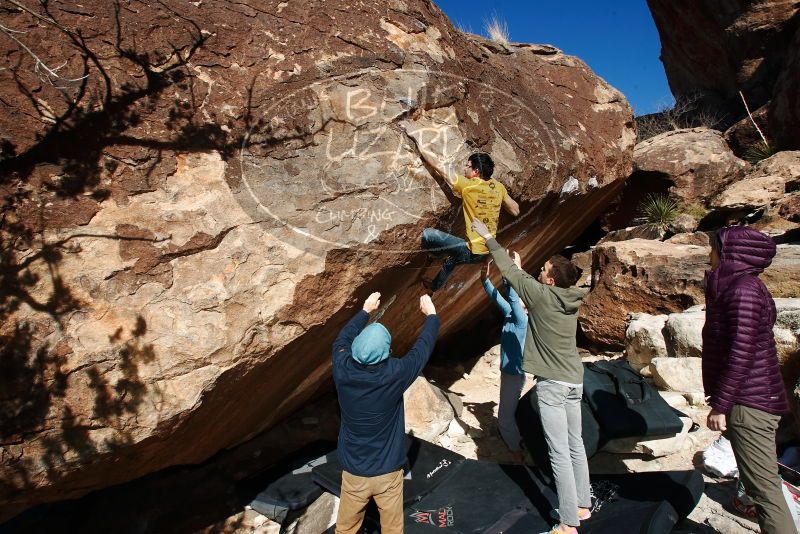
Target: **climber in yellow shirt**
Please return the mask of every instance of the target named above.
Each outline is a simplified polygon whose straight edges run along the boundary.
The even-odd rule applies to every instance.
[[[504,185],[492,177],[494,169],[494,163],[488,154],[478,152],[470,155],[465,165],[463,175],[456,174],[445,167],[427,151],[420,147],[420,153],[422,158],[434,172],[444,179],[463,200],[462,208],[466,226],[466,240],[433,228],[425,228],[422,234],[422,247],[430,253],[447,256],[440,270],[433,280],[425,285],[433,292],[442,287],[457,265],[483,262],[489,255],[485,239],[472,229],[472,220],[478,218],[489,228],[493,236],[496,235],[499,213],[501,206],[513,216],[519,215],[519,205],[508,194]]]

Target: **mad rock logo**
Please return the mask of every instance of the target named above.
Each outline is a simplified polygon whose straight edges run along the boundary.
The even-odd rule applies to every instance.
[[[252,219],[262,224],[277,239],[288,241],[297,249],[323,254],[332,249],[352,248],[391,253],[406,253],[420,250],[418,235],[394,239],[393,245],[383,245],[382,232],[418,224],[422,220],[450,209],[452,193],[447,185],[434,179],[421,158],[422,151],[428,153],[451,173],[463,174],[468,155],[478,149],[467,136],[479,126],[484,131],[504,132],[480,150],[513,151],[512,146],[531,147],[555,174],[558,153],[546,127],[537,114],[514,95],[475,80],[443,72],[415,69],[380,71],[371,68],[317,81],[276,96],[244,138],[239,160],[240,181],[234,179],[238,201]],[[510,132],[500,127],[510,121],[528,126]]]
[[[443,507],[436,510],[418,511],[414,512],[409,516],[416,521],[415,522],[428,525],[439,528],[446,528],[454,526],[454,517],[452,507]]]

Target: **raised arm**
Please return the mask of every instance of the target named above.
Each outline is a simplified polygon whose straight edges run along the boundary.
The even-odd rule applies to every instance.
[[[403,391],[408,388],[421,373],[428,361],[434,349],[439,328],[439,319],[429,295],[424,295],[420,297],[420,310],[426,317],[422,330],[410,351],[400,360],[403,367]]]
[[[457,174],[441,163],[439,159],[431,152],[427,148],[430,144],[424,144],[420,139],[423,132],[430,130],[423,128],[413,129],[409,123],[403,122],[401,126],[412,140],[417,147],[421,159],[431,168],[438,177],[446,181],[452,187],[456,182]]]
[[[374,292],[365,301],[362,308],[342,329],[335,340],[332,349],[334,365],[351,356],[351,349],[353,341],[364,328],[369,320],[370,314],[378,308],[380,304],[380,292]]]
[[[456,184],[457,175],[443,165],[439,160],[435,158],[433,154],[421,148],[420,147],[419,153],[421,157],[429,167],[433,169],[438,176],[443,179],[452,187]]]
[[[544,290],[542,284],[532,277],[518,266],[514,262],[491,234],[485,224],[476,218],[472,223],[472,228],[486,240],[487,247],[492,255],[493,259],[501,273],[508,281],[520,296],[523,302],[530,308],[534,305],[535,300],[543,294]]]
[[[510,306],[513,319],[518,324],[522,324],[527,322],[527,317],[519,296],[512,286],[506,281],[508,288],[508,302]]]
[[[490,264],[491,260],[486,262],[481,270],[481,278],[484,289],[489,297],[500,310],[504,317],[505,316],[512,312],[511,306],[494,286],[489,278]]]

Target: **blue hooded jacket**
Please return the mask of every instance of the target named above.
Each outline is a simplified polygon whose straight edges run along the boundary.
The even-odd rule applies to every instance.
[[[365,329],[370,314],[362,310],[357,313],[340,332],[333,345],[333,374],[341,411],[341,420],[337,454],[342,467],[349,473],[360,476],[377,476],[398,470],[406,464],[403,393],[422,372],[434,348],[440,322],[436,315],[427,316],[420,335],[410,351],[402,358],[388,357],[389,334],[381,325],[373,324]],[[363,361],[377,361],[372,364],[359,363],[354,355],[354,350]],[[367,335],[361,339],[362,329]]]

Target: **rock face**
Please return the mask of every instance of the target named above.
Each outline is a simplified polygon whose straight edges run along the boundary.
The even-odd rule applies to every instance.
[[[771,137],[775,145],[784,149],[793,150],[800,150],[800,138],[797,134],[800,123],[800,29],[796,29],[793,41],[787,50],[788,55],[785,62],[783,70],[776,83],[772,99],[768,109],[768,121]]]
[[[666,343],[667,355],[671,357],[695,357],[700,358],[702,354],[702,328],[705,322],[705,309],[701,306],[695,306],[681,313],[670,314],[666,322],[663,334]]]
[[[747,174],[745,178],[729,186],[710,202],[711,207],[716,209],[739,210],[748,210],[761,209],[773,206],[781,202],[792,192],[800,188],[800,151],[781,151],[770,157],[761,161]]]
[[[12,7],[4,21],[43,64],[11,40],[3,40],[0,163],[3,210],[0,307],[3,373],[0,379],[0,521],[37,502],[71,498],[172,465],[197,463],[276,424],[330,384],[330,342],[364,297],[374,289],[384,292],[383,322],[391,329],[398,354],[408,348],[422,323],[414,268],[421,228],[431,225],[461,233],[451,194],[428,173],[406,129],[422,134],[423,146],[459,168],[473,146],[490,153],[497,163],[496,175],[524,208],[519,221],[502,220],[500,238],[521,252],[529,268],[574,239],[619,192],[621,180],[630,174],[634,136],[631,110],[622,96],[577,60],[549,46],[500,45],[458,32],[435,5],[425,1],[290,3],[283,2],[143,3],[134,10],[99,1],[83,7],[55,0],[35,7],[36,15]],[[441,340],[459,334],[488,306],[473,269],[463,268],[435,299],[442,321]],[[567,181],[577,186],[572,197],[556,200]]]
[[[659,33],[662,47],[661,56],[672,92],[677,97],[700,94],[702,101],[734,111],[740,116],[745,115],[737,91],[744,91],[752,110],[758,108],[775,98],[776,92],[787,98],[787,103],[797,104],[797,70],[791,71],[797,60],[797,46],[792,47],[800,26],[797,14],[800,10],[796,2],[785,0],[771,0],[759,2],[744,2],[733,0],[702,0],[690,3],[681,3],[668,0],[647,0]],[[787,119],[796,118],[796,107],[792,116],[783,108],[777,113]],[[795,133],[799,123],[793,122]],[[796,134],[793,143],[799,143]]]
[[[681,311],[704,300],[702,284],[705,271],[708,267],[708,257],[709,249],[705,247],[639,239],[633,239],[628,241],[598,245],[594,250],[593,264],[595,268],[593,286],[580,310],[579,323],[582,331],[591,342],[601,346],[622,348],[625,340],[625,321],[628,313],[641,312],[653,314],[671,313]]]
[[[649,365],[650,361],[654,358],[667,356],[667,349],[663,333],[668,315],[654,315],[643,313],[633,313],[629,318],[625,332],[625,357],[634,369],[639,371]]]
[[[792,298],[800,295],[800,245],[795,245],[784,244],[777,246],[777,252],[769,268],[761,274],[761,278],[769,289],[774,298]]]
[[[649,314],[675,313],[704,302],[703,282],[705,273],[709,268],[709,242],[706,233],[677,234],[665,242],[639,239],[601,244],[594,248],[592,288],[580,310],[579,323],[582,331],[589,341],[600,347],[619,349],[627,344],[626,321],[628,314],[644,313]],[[762,273],[761,278],[774,298],[790,298],[800,294],[800,245],[780,244],[770,267]],[[692,352],[691,345],[681,342],[673,348],[680,353],[671,355],[700,355]],[[642,319],[634,314],[635,328],[630,334],[632,343],[640,331],[646,332],[647,328],[638,322]],[[684,326],[674,322],[674,331],[667,325],[665,330],[683,339]],[[651,357],[652,349],[643,349],[642,356],[634,355],[634,362]],[[634,354],[639,354],[640,349],[633,347]]]
[[[669,391],[684,392],[702,392],[703,388],[702,377],[701,358],[668,358],[654,358],[650,364],[650,370],[654,383],[658,388]]]
[[[669,131],[637,144],[634,153],[634,173],[629,180],[633,181],[644,179],[649,180],[653,174],[659,175],[673,184],[669,189],[669,193],[682,208],[691,205],[704,205],[706,200],[721,192],[729,184],[742,178],[748,166],[746,162],[735,156],[728,146],[720,132],[703,128]]]
[[[702,353],[702,330],[705,318],[705,307],[699,304],[679,313],[670,314],[664,323],[663,315],[638,314],[634,316],[628,327],[628,331],[636,330],[637,336],[626,343],[626,352],[636,354],[639,347],[659,347],[664,344],[666,354],[675,359],[697,356],[698,361]],[[775,298],[777,317],[773,331],[775,337],[779,360],[784,378],[787,384],[794,384],[800,376],[800,298]],[[661,324],[666,324],[662,331],[656,327]],[[642,325],[654,325],[650,328],[643,328]],[[655,356],[659,351],[651,351]],[[668,365],[681,366],[677,363]],[[677,389],[677,391],[691,391]]]

